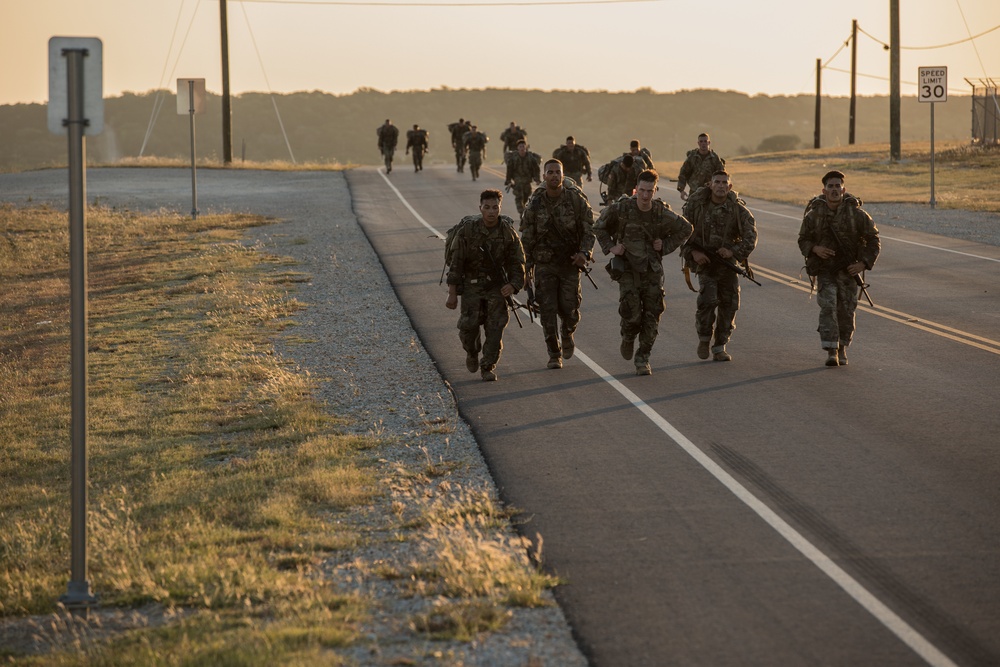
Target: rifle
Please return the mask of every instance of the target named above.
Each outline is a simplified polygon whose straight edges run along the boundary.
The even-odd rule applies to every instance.
[[[595,282],[591,276],[591,268],[585,267],[578,267],[578,270],[584,274],[592,285],[594,286],[595,290],[599,289]]]
[[[870,285],[865,283],[860,274],[853,275],[853,277],[859,288],[859,296],[863,294],[871,307],[874,308],[874,304],[868,293],[867,289]],[[845,245],[836,229],[830,229],[833,233],[833,239],[842,253],[845,249]],[[860,252],[860,248],[857,248],[857,252],[854,253],[855,259],[854,261],[860,261],[857,257]],[[846,266],[842,270],[846,270]],[[844,253],[849,255],[851,253]]]
[[[686,244],[693,250],[697,250],[709,257],[711,261],[722,265],[741,276],[762,287],[762,284],[755,280],[749,272],[738,264],[734,262],[730,262],[720,256],[714,251],[710,251],[706,249],[698,243],[690,240]]]
[[[481,253],[488,259],[489,263],[491,278],[499,283],[499,287],[511,283],[505,267],[497,263],[494,257],[485,246],[480,246]],[[520,329],[524,327],[519,317],[517,310],[517,306],[510,295],[504,298],[507,305],[513,313]]]

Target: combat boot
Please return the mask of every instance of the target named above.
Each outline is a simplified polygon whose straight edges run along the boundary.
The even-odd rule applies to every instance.
[[[826,366],[831,367],[836,367],[840,365],[838,358],[838,352],[837,348],[825,348],[828,353],[828,357],[825,363]]]
[[[697,349],[697,354],[698,358],[703,359],[708,359],[710,355],[710,341],[699,341]]]
[[[636,362],[636,375],[641,376],[646,376],[651,375],[651,368],[648,362]]]
[[[620,346],[620,353],[624,360],[631,360],[633,356],[635,336],[622,336],[622,340]]]
[[[497,381],[498,377],[494,370],[490,369],[482,369],[481,376],[483,381]]]
[[[713,351],[713,361],[721,361],[723,362],[732,360],[732,356],[726,351],[724,346]]]
[[[467,353],[466,365],[469,372],[473,373],[479,370],[479,362],[477,353]]]
[[[562,333],[562,356],[567,360],[571,358],[575,350],[575,342],[573,333]]]
[[[550,356],[547,366],[548,369],[560,369],[563,365],[561,356]]]
[[[842,345],[838,346],[838,351],[837,356],[839,365],[844,366],[848,365],[848,361],[846,353],[847,345]]]

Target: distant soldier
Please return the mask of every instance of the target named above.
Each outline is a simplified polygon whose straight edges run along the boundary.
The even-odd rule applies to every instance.
[[[418,124],[414,124],[412,130],[407,131],[407,142],[406,153],[409,154],[411,147],[413,151],[413,161],[416,172],[422,170],[422,166],[424,154],[429,150],[428,134],[427,130],[420,128]]]
[[[799,248],[806,259],[807,274],[816,281],[816,300],[820,308],[818,331],[821,339],[821,346],[828,354],[826,366],[843,366],[848,364],[846,353],[855,332],[855,316],[860,289],[864,285],[863,272],[872,269],[880,253],[879,233],[870,215],[861,208],[861,200],[845,192],[845,175],[838,171],[831,171],[823,176],[823,194],[813,198],[806,207],[798,239]]]
[[[383,125],[377,127],[378,147],[383,157],[387,173],[392,172],[392,164],[394,152],[398,141],[399,132],[398,128],[391,124],[390,119],[386,119]]]
[[[451,123],[447,126],[451,137],[451,144],[455,152],[456,160],[457,172],[462,173],[466,162],[466,150],[463,141],[464,135],[471,129],[471,123],[461,117],[457,122]]]
[[[486,156],[486,145],[489,140],[488,136],[478,130],[476,125],[472,125],[469,132],[463,137],[463,144],[468,153],[468,159],[473,182],[478,179],[481,166]]]
[[[489,189],[480,194],[480,215],[465,217],[453,240],[451,268],[447,278],[449,293],[445,306],[453,310],[458,307],[458,298],[461,294],[461,309],[458,324],[460,339],[467,356],[466,361],[467,369],[472,372],[480,371],[483,381],[494,381],[498,379],[495,371],[502,351],[502,334],[509,321],[508,299],[523,287],[525,278],[525,260],[522,246],[511,218],[500,215],[502,194],[499,190]]]
[[[536,189],[529,199],[521,219],[520,229],[529,275],[533,275],[537,303],[549,357],[547,368],[554,369],[562,368],[564,359],[570,359],[575,349],[574,335],[581,318],[580,309],[582,298],[580,273],[592,259],[592,251],[595,240],[593,229],[593,213],[586,195],[576,186],[568,186],[564,181],[562,164],[556,159],[548,159],[543,168],[543,186]]]
[[[528,151],[526,141],[522,139],[516,143],[516,151],[506,160],[506,176],[504,184],[512,189],[518,213],[523,214],[526,203],[533,190],[532,183],[540,185],[540,172],[541,158],[539,154]]]
[[[692,225],[683,217],[676,214],[659,198],[654,199],[659,175],[653,170],[643,170],[639,176],[635,195],[614,201],[602,212],[594,228],[596,237],[605,255],[610,253],[616,258],[609,268],[612,279],[618,282],[620,291],[619,304],[621,342],[620,353],[625,360],[634,360],[637,375],[651,375],[649,357],[658,333],[658,325],[665,308],[662,259],[686,241],[692,232]],[[632,155],[625,155],[625,161],[632,161]],[[639,346],[633,350],[637,335]]]
[[[686,159],[680,170],[677,187],[682,200],[687,200],[689,195],[685,191],[686,187],[690,185],[690,193],[694,192],[700,188],[708,185],[714,173],[718,171],[724,171],[726,161],[710,149],[711,141],[708,133],[703,133],[698,136],[698,148],[687,152]]]
[[[711,354],[715,361],[730,361],[733,357],[725,350],[735,328],[736,315],[740,305],[739,275],[733,270],[723,267],[719,261],[712,261],[711,253],[726,261],[743,265],[757,244],[757,232],[753,215],[734,191],[728,173],[721,169],[712,175],[709,187],[699,188],[689,197],[683,208],[684,215],[695,229],[681,252],[688,269],[697,272],[699,287],[696,314],[696,330],[699,340],[697,355],[700,359],[708,359]]]
[[[643,171],[645,167],[638,167],[638,172],[636,164],[642,165],[646,164],[641,160],[637,160],[630,154],[626,154],[613,162],[607,177],[607,202],[612,202],[624,195],[631,196],[636,188],[639,174]]]
[[[527,134],[525,130],[511,121],[509,127],[504,130],[500,135],[500,139],[503,143],[504,161],[517,150],[517,143],[522,140],[527,141]]]
[[[630,149],[629,153],[637,163],[642,164],[641,169],[653,169],[653,162],[649,148],[641,147],[639,140],[633,139],[630,143]]]
[[[560,161],[567,177],[572,178],[577,184],[582,186],[582,176],[586,172],[588,182],[592,180],[592,174],[589,149],[576,143],[574,136],[567,136],[565,144],[554,150],[552,157]]]

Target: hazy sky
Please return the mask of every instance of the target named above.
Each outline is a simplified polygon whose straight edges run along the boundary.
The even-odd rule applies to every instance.
[[[360,87],[390,90],[491,87],[578,90],[632,90],[645,86],[661,92],[695,88],[714,88],[775,95],[814,92],[816,59],[831,63],[823,75],[823,94],[848,96],[850,70],[850,47],[835,55],[849,37],[852,19],[877,40],[889,42],[889,0],[844,0],[836,4],[808,0],[662,0],[592,4],[585,0],[573,4],[476,2],[466,0],[341,2],[329,0],[229,0],[230,83],[233,94],[249,91],[350,93]],[[48,41],[51,36],[98,37],[103,41],[104,96],[162,88],[174,91],[178,77],[205,78],[209,92],[221,92],[219,0],[0,0],[0,105],[48,100]],[[903,95],[916,94],[917,67],[948,65],[951,94],[971,92],[963,78],[1000,77],[1000,29],[948,48],[916,51],[906,47],[935,46],[963,40],[1000,25],[1000,0],[900,0]],[[859,33],[858,54],[858,94],[887,94],[889,53],[873,38]]]

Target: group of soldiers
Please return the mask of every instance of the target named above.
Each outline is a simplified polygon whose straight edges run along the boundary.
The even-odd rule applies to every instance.
[[[378,139],[377,146],[382,156],[387,173],[391,173],[393,160],[399,137],[399,129],[392,123],[390,119],[386,119],[382,125],[378,127],[376,131]],[[405,154],[412,154],[415,173],[423,170],[423,157],[429,150],[429,132],[415,123],[412,128],[406,132],[407,141],[405,149]]]
[[[540,156],[527,151],[526,137],[517,137],[507,159],[506,185],[513,186],[520,220],[518,230],[510,217],[501,214],[503,193],[493,188],[480,193],[479,215],[465,217],[449,236],[448,309],[461,307],[458,326],[469,372],[480,372],[483,380],[496,381],[504,330],[517,306],[540,318],[550,369],[559,369],[575,352],[575,335],[581,319],[582,277],[590,278],[595,241],[610,259],[606,270],[619,287],[620,355],[633,361],[637,375],[651,375],[650,357],[665,306],[663,257],[679,249],[690,289],[690,272],[696,273],[699,285],[695,319],[698,359],[733,360],[728,348],[740,303],[739,276],[754,279],[747,260],[758,242],[754,216],[734,190],[723,160],[711,149],[707,133],[698,137],[698,148],[688,152],[677,181],[684,209],[679,214],[656,195],[659,179],[649,152],[633,140],[630,150],[609,164],[609,192],[614,193],[596,221],[587,196],[580,187],[584,175],[592,179],[589,153],[570,137],[539,170]],[[832,170],[822,177],[823,189],[805,208],[798,240],[820,307],[819,332],[828,367],[846,365],[864,272],[872,268],[880,251],[878,230],[858,198],[846,193],[844,173]],[[518,305],[512,297],[525,288],[528,303]]]

